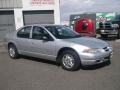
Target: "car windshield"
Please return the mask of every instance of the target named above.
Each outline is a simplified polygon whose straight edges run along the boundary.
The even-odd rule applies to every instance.
[[[120,19],[120,15],[116,15],[113,19],[113,21],[119,21]]]
[[[67,39],[80,37],[81,36],[77,33],[73,31],[69,28],[64,26],[45,26],[46,29],[50,32],[58,39]]]

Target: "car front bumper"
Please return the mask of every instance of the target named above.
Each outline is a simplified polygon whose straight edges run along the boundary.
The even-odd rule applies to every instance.
[[[101,34],[107,35],[105,34],[110,35],[117,35],[118,34],[118,30],[101,30]]]
[[[93,65],[101,63],[108,61],[112,58],[113,54],[113,51],[109,51],[98,55],[91,56],[85,55],[83,56],[82,54],[81,63],[83,66]]]
[[[98,64],[103,63],[110,60],[110,57],[106,58],[103,58],[95,60],[83,60],[81,63],[83,66],[94,65]]]

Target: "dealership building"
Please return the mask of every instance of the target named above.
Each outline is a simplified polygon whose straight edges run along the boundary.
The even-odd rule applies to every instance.
[[[10,31],[15,30],[21,27],[21,26],[33,24],[60,24],[60,1],[58,0],[0,0],[0,39],[2,39],[5,35],[7,33],[12,32]]]

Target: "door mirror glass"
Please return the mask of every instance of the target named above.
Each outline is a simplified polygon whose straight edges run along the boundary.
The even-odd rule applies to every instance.
[[[51,36],[47,35],[43,35],[42,40],[47,41],[53,41],[53,38]]]
[[[42,39],[46,41],[50,41],[49,40],[47,36],[43,36]]]

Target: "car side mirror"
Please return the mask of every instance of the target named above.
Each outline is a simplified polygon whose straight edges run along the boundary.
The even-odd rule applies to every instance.
[[[47,36],[43,36],[42,39],[45,41],[49,41],[48,37]]]
[[[46,35],[45,34],[42,38],[42,40],[47,41],[52,41],[54,40],[50,37]]]

